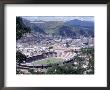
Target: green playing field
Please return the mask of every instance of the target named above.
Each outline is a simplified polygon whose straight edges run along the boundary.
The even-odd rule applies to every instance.
[[[65,61],[61,58],[60,58],[50,57],[52,58],[48,58],[37,61],[33,61],[32,64],[35,65],[45,65],[50,64],[59,63]]]

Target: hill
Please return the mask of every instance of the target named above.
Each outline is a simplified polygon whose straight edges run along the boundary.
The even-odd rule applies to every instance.
[[[88,36],[94,37],[94,22],[90,21],[82,21],[77,19],[64,22],[65,21],[39,21],[35,20],[34,22],[30,21],[27,20],[23,18],[23,22],[26,26],[31,28],[32,31],[31,32],[39,34],[46,35],[57,36],[55,37],[59,36],[64,37],[77,38],[81,36],[90,37]]]

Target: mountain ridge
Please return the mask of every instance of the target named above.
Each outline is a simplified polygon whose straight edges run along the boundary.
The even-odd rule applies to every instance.
[[[94,22],[90,21],[83,21],[76,19],[64,22],[62,21],[44,21],[44,23],[33,23],[30,21],[23,18],[21,19],[23,19],[23,23],[28,27],[30,27],[33,33],[38,33],[44,35],[52,35],[66,37],[72,38],[76,38],[81,36],[90,37],[88,36],[94,37]],[[35,21],[38,22],[40,21]]]

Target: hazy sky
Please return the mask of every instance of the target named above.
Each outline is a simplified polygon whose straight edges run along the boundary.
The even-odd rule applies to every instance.
[[[42,21],[65,21],[77,19],[82,20],[90,21],[94,21],[94,17],[92,16],[21,16],[24,18],[31,21],[37,21],[41,20]]]

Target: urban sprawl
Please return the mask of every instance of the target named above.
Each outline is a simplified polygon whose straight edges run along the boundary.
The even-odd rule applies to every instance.
[[[20,64],[22,65],[18,66],[22,72],[27,73],[28,73],[30,72],[26,69],[29,68],[34,68],[34,69],[36,72],[40,70],[40,71],[45,72],[46,72],[47,69],[49,65],[48,66],[49,61],[45,62],[50,58],[55,59],[54,63],[59,64],[59,63],[63,63],[69,61],[75,57],[79,53],[82,48],[94,48],[94,38],[92,37],[85,37],[81,36],[78,38],[73,38],[75,39],[69,38],[54,37],[50,36],[45,36],[45,39],[37,39],[36,41],[32,41],[27,43],[25,43],[25,41],[21,43],[22,42],[17,42],[16,49],[17,47],[17,51],[23,52],[21,53],[27,56],[27,60]],[[26,37],[31,37],[31,35],[29,34],[27,34]],[[86,67],[87,63],[88,64],[86,60],[86,64],[82,66],[85,67]],[[44,66],[47,66],[47,68],[42,67]],[[83,57],[87,57],[85,56],[80,56]],[[38,67],[42,66],[41,67],[41,68]],[[78,62],[73,62],[76,63]],[[37,67],[39,68],[36,68]]]

